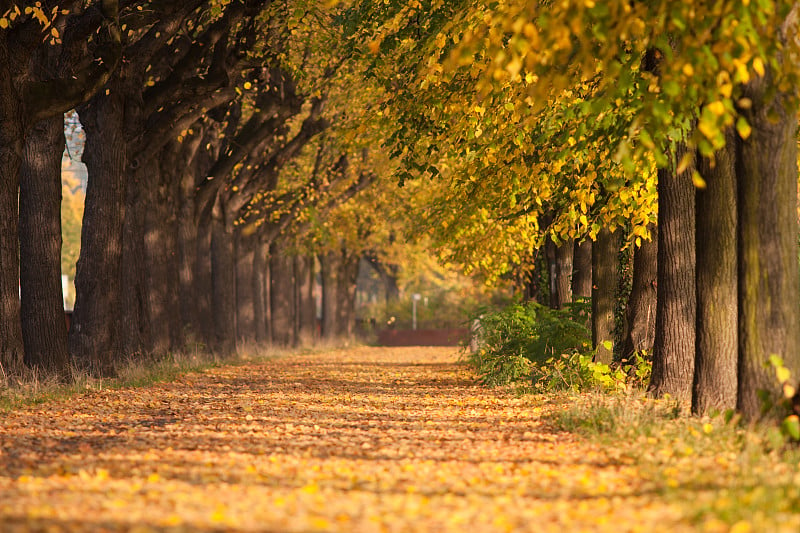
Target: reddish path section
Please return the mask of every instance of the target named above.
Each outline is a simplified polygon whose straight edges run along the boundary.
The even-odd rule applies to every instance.
[[[4,415],[0,429],[0,531],[329,531],[358,532],[637,531],[688,531],[675,509],[653,501],[651,489],[633,465],[609,461],[602,449],[548,429],[541,419],[552,407],[541,399],[521,398],[478,387],[452,348],[362,348],[216,369],[150,388],[98,392]]]

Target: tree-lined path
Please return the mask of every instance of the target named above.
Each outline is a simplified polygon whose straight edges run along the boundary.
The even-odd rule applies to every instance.
[[[111,530],[406,531],[574,531],[583,529],[617,531],[682,531],[678,510],[653,498],[654,486],[635,466],[608,456],[609,451],[548,427],[544,420],[549,411],[560,406],[479,387],[452,348],[361,348],[218,368],[148,388],[91,392],[81,399],[54,402],[5,414],[0,430],[0,529],[7,531]]]

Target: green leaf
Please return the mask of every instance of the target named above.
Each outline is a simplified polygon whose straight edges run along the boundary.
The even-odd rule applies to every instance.
[[[781,426],[782,432],[793,440],[797,441],[800,440],[800,418],[796,415],[790,415],[783,420]]]

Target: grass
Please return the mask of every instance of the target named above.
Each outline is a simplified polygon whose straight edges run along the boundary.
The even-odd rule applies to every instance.
[[[603,446],[613,460],[623,464],[636,465],[651,491],[684,510],[701,529],[709,531],[796,531],[800,529],[800,455],[797,443],[788,442],[774,425],[744,425],[739,418],[727,412],[711,417],[688,416],[688,407],[673,400],[652,400],[639,393],[620,395],[589,393],[562,398],[565,407],[555,413],[551,421],[557,428],[578,434]]]
[[[144,387],[158,383],[168,382],[188,373],[197,372],[224,365],[237,365],[268,360],[298,354],[311,354],[353,345],[353,341],[340,340],[306,343],[294,347],[248,344],[241,345],[236,354],[225,358],[221,358],[203,349],[197,348],[193,350],[129,359],[121,363],[114,378],[97,378],[73,368],[69,382],[64,383],[51,376],[46,376],[30,371],[24,376],[4,385],[0,381],[0,413],[55,400],[63,400],[94,390]]]

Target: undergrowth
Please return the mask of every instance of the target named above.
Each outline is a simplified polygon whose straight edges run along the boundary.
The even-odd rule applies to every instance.
[[[787,434],[774,425],[745,425],[732,410],[703,417],[688,417],[689,406],[668,398],[657,400],[646,397],[641,391],[617,395],[591,393],[562,397],[564,409],[555,410],[550,421],[557,429],[585,436],[591,440],[603,444],[610,460],[623,465],[635,465],[640,474],[648,480],[648,489],[680,507],[703,531],[791,531],[796,523],[792,517],[800,506],[800,450]]]
[[[477,350],[467,355],[468,363],[475,369],[482,383],[492,386],[513,385],[524,391],[549,392],[568,390],[576,392],[597,389],[617,391],[640,386],[650,378],[650,362],[642,355],[636,354],[629,360],[610,365],[594,361],[596,352],[592,348],[591,333],[586,325],[590,309],[589,301],[578,301],[558,311],[534,302],[512,305],[499,311],[485,312],[480,316]]]

